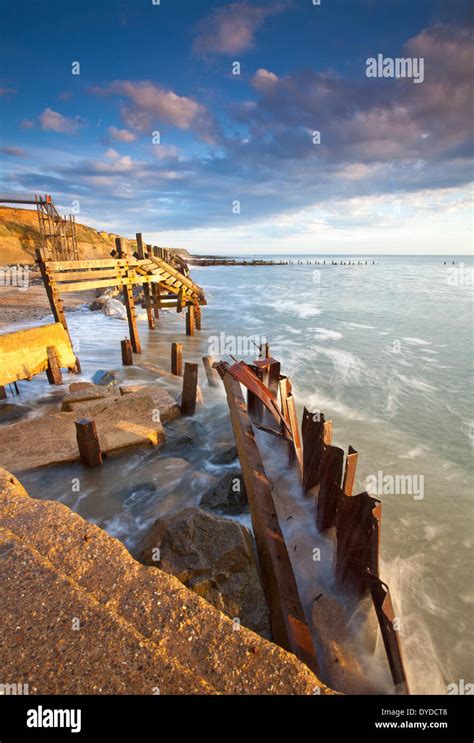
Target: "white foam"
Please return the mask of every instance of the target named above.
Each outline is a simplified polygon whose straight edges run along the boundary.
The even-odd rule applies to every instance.
[[[340,332],[324,328],[319,327],[315,329],[316,336],[314,337],[318,340],[338,340],[344,337]]]

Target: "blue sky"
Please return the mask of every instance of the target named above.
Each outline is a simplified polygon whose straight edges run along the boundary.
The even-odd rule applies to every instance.
[[[319,7],[310,0],[257,0],[250,2],[209,0],[113,0],[70,2],[1,1],[0,129],[1,192],[50,193],[63,212],[76,211],[78,221],[128,236],[142,230],[149,242],[185,247],[196,252],[291,252],[466,253],[470,250],[472,159],[472,20],[465,0],[321,0]],[[424,59],[424,80],[366,77],[366,59],[380,53],[387,57]],[[77,61],[80,74],[71,74]],[[232,74],[238,61],[241,74]]]

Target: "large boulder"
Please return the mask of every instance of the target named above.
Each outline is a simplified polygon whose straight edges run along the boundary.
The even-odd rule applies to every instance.
[[[211,487],[202,497],[199,504],[201,508],[212,511],[216,510],[231,515],[239,514],[246,510],[247,506],[247,496],[244,482],[240,471],[236,470],[225,474],[215,486]]]
[[[263,592],[255,559],[252,535],[247,528],[235,521],[209,514],[195,506],[157,520],[148,531],[137,549],[137,559],[145,565],[154,565],[178,578],[182,583],[234,620],[267,638],[271,637],[268,609]]]

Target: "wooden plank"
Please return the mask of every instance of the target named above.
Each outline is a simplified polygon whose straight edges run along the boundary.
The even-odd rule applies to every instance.
[[[181,403],[181,411],[184,416],[192,416],[195,414],[197,393],[198,375],[198,364],[186,362],[184,367],[183,384]]]
[[[121,259],[116,259],[111,257],[110,259],[94,259],[79,261],[46,261],[48,270],[55,272],[65,272],[73,270],[89,269],[112,268],[128,265],[131,260]]]
[[[296,582],[288,552],[278,520],[270,483],[267,477],[244,400],[239,382],[227,372],[221,373],[226,391],[232,425],[247,493],[263,582],[263,586],[270,612],[272,632],[275,642],[295,655],[318,675],[320,671],[315,650],[298,593]],[[225,370],[226,365],[222,364],[218,367]]]
[[[126,277],[126,268],[118,266],[113,270],[88,270],[72,272],[52,272],[51,276],[54,281],[68,283],[66,282],[80,281],[85,280],[90,281],[98,279],[116,278],[117,275]]]

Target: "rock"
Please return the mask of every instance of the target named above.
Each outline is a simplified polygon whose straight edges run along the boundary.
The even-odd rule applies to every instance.
[[[118,378],[117,372],[108,370],[110,371],[99,370],[94,374],[92,378],[92,382],[97,385],[104,386],[114,385],[118,383],[117,376]]]
[[[210,463],[217,465],[225,465],[233,463],[238,457],[237,448],[234,446],[218,454],[211,458]]]
[[[119,300],[107,297],[102,305],[101,309],[104,314],[109,317],[115,317],[122,320],[127,320],[126,308]]]
[[[238,522],[209,514],[198,508],[193,507],[176,514],[157,519],[140,543],[137,552],[137,559],[145,565],[154,565],[178,578],[183,584],[201,596],[232,619],[238,618],[241,624],[268,639],[271,635],[268,611],[255,560],[252,534]],[[154,560],[156,547],[160,550],[158,563]]]
[[[240,471],[236,470],[225,475],[220,479],[217,485],[209,489],[203,496],[200,501],[199,506],[208,510],[218,510],[228,514],[238,514],[243,512],[247,507],[247,496],[244,482]]]

